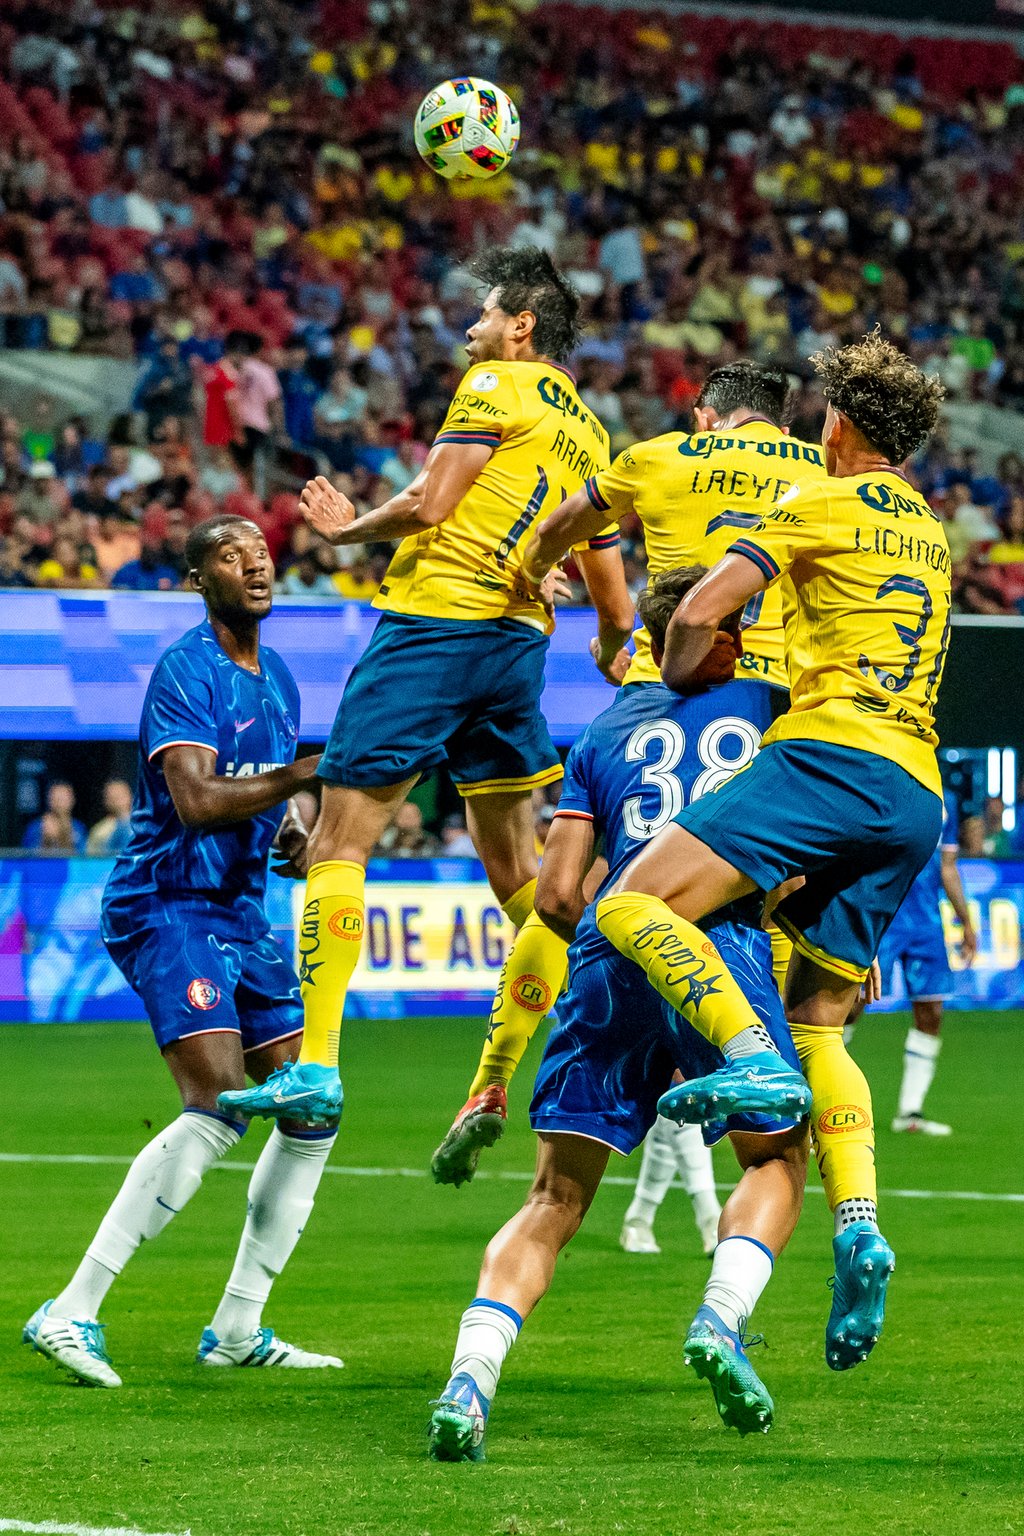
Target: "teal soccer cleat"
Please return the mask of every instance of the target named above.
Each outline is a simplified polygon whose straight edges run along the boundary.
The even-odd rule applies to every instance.
[[[833,1239],[836,1274],[831,1282],[833,1293],[830,1315],[826,1326],[825,1345],[826,1362],[831,1369],[838,1371],[850,1369],[865,1360],[878,1340],[883,1326],[888,1283],[895,1266],[895,1254],[879,1231],[870,1223],[857,1221]]]
[[[725,1066],[704,1077],[690,1080],[669,1089],[658,1101],[658,1112],[674,1122],[707,1124],[740,1113],[760,1113],[799,1120],[810,1111],[811,1091],[802,1075],[788,1066],[783,1058],[771,1051],[729,1060]]]
[[[226,1112],[247,1118],[262,1117],[292,1122],[314,1127],[326,1127],[337,1123],[342,1112],[344,1097],[338,1070],[313,1063],[303,1064],[287,1064],[272,1073],[265,1082],[250,1089],[223,1092],[218,1097],[218,1106]]]
[[[431,1405],[434,1409],[428,1428],[428,1456],[431,1460],[450,1462],[482,1462],[486,1460],[484,1442],[490,1404],[480,1391],[472,1377],[464,1373],[451,1378],[440,1399]]]
[[[741,1436],[754,1432],[767,1433],[773,1425],[774,1407],[772,1398],[750,1364],[741,1335],[728,1328],[712,1308],[702,1304],[689,1329],[684,1347],[684,1363],[710,1384],[718,1412],[725,1426],[737,1429]],[[761,1342],[759,1337],[750,1342]]]

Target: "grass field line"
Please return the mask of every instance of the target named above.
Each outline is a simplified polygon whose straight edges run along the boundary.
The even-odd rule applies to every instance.
[[[953,1190],[887,1189],[880,1191],[880,1197],[891,1198],[1024,1204],[1024,1193]],[[60,1154],[0,1152],[0,1164],[112,1166],[129,1166],[133,1158],[120,1155]],[[426,1168],[328,1165],[324,1174],[348,1178],[384,1178],[388,1177],[422,1179],[429,1176]],[[483,1170],[476,1172],[475,1179],[510,1182],[530,1182],[533,1173],[523,1170]],[[213,1166],[231,1171],[253,1172],[255,1163],[226,1159]],[[610,1186],[633,1187],[636,1178],[608,1174],[602,1182]],[[715,1187],[724,1190],[735,1188],[734,1183],[720,1182]],[[821,1185],[808,1185],[809,1192],[823,1193]],[[0,1531],[13,1528],[0,1522]]]
[[[52,1522],[31,1522],[0,1518],[0,1532],[14,1532],[35,1533],[39,1536],[190,1536],[190,1532],[178,1533],[145,1533],[134,1528],[116,1527],[96,1527],[79,1524],[64,1524]]]

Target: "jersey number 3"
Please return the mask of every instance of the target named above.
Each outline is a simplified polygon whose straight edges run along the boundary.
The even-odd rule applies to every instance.
[[[645,790],[655,790],[659,797],[658,808],[652,817],[643,816],[643,793],[628,797],[623,806],[623,821],[626,834],[633,840],[646,841],[675,819],[685,806],[684,785],[675,771],[686,752],[686,738],[681,726],[670,718],[645,723],[633,731],[625,746],[626,762],[644,762],[640,782]],[[691,786],[690,803],[719,786],[751,762],[759,749],[762,734],[751,723],[738,717],[723,717],[706,725],[696,742],[696,755],[703,768]],[[723,746],[729,737],[738,739],[739,751],[730,757],[723,754]]]

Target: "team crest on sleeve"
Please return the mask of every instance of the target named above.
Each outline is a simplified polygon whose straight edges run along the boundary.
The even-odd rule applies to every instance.
[[[189,984],[187,991],[187,997],[189,1002],[193,1007],[203,1011],[209,1011],[216,1007],[219,1003],[221,996],[220,989],[207,978],[195,978]]]
[[[528,973],[516,977],[511,989],[511,995],[517,1004],[532,1013],[545,1013],[550,1009],[553,1000],[551,989],[542,978]]]
[[[498,376],[489,371],[482,371],[473,375],[469,382],[470,387],[480,393],[487,393],[498,387],[499,381]]]

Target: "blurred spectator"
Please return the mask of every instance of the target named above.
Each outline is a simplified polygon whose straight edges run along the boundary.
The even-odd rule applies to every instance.
[[[113,778],[104,785],[103,794],[105,816],[92,827],[86,840],[85,851],[88,855],[97,857],[112,856],[121,852],[127,843],[130,831],[130,821],[133,799],[132,787],[125,781]]]
[[[331,549],[339,566],[332,579],[335,589],[340,596],[349,600],[368,602],[376,595],[379,584],[372,571],[366,546],[350,545]]]
[[[447,816],[441,826],[441,845],[440,852],[442,856],[457,858],[477,858],[476,850],[464,819],[460,814]]]
[[[411,859],[434,857],[439,851],[441,845],[436,837],[425,830],[423,814],[419,806],[409,799],[399,807],[391,824],[383,833],[375,851],[379,857]]]
[[[966,858],[981,858],[985,857],[984,843],[985,839],[985,823],[983,817],[976,815],[972,815],[965,818],[961,823],[960,836],[960,851],[962,856]]]
[[[289,566],[277,584],[277,591],[283,595],[298,595],[324,597],[335,599],[339,595],[336,583],[337,569],[336,551],[333,547],[318,539],[303,548],[296,561]]]
[[[203,441],[207,448],[217,449],[238,448],[244,445],[238,395],[239,373],[247,354],[247,339],[244,333],[233,330],[225,339],[223,358],[205,366],[202,377],[205,396],[205,410],[203,432]]]
[[[188,362],[181,358],[177,341],[171,336],[161,337],[157,351],[145,366],[136,386],[133,404],[146,415],[148,440],[153,441],[167,417],[182,418],[190,415],[194,379]]]
[[[47,808],[43,815],[29,822],[22,837],[22,846],[27,849],[49,850],[82,853],[85,848],[87,833],[85,825],[73,816],[75,796],[71,785],[63,781],[54,781],[47,790]]]
[[[90,547],[78,545],[69,535],[54,538],[48,557],[39,564],[36,574],[37,586],[75,589],[100,585],[99,573],[93,560],[89,558],[93,553]]]
[[[263,345],[262,338],[255,336],[249,338],[249,355],[240,365],[238,385],[238,413],[245,441],[234,449],[235,460],[241,468],[248,470],[256,464],[256,484],[261,493],[264,485],[263,455],[272,433],[280,430],[283,422],[281,403],[282,388],[275,371],[261,356]]]
[[[1012,838],[1005,828],[1003,819],[1005,810],[1004,801],[998,797],[990,797],[985,800],[983,819],[983,832],[982,847],[984,856],[995,859],[1003,859],[1011,857],[1013,853]]]
[[[124,516],[118,508],[106,502],[97,522],[93,540],[97,568],[104,584],[111,585],[116,574],[129,564],[140,559],[141,545],[139,530],[133,520]]]

